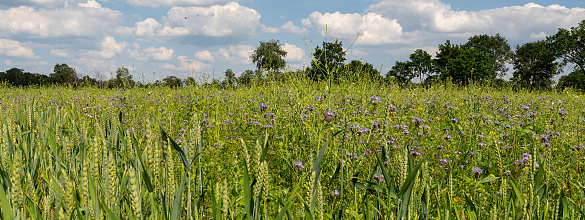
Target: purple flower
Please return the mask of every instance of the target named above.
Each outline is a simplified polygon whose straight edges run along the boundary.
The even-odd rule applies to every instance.
[[[483,172],[483,170],[482,169],[478,167],[474,167],[472,170],[473,173],[477,176],[481,175]]]
[[[458,119],[456,118],[451,118],[451,120],[450,118],[451,122],[456,123],[458,122]]]
[[[452,136],[450,135],[445,135],[444,138],[446,140],[448,140],[452,138]]]
[[[504,173],[505,176],[510,176],[511,175],[511,171],[510,170],[506,170]]]
[[[268,106],[262,103],[259,108],[259,112],[260,110],[261,112],[265,110],[267,107],[268,109]]]
[[[294,166],[300,170],[304,169],[305,168],[302,163],[302,161],[295,161],[294,164]]]
[[[381,98],[377,96],[371,96],[370,98],[370,102],[373,104],[377,104],[382,102]]]
[[[333,191],[331,191],[331,195],[335,197],[336,197],[341,194],[340,193],[337,189],[336,189]]]
[[[477,146],[481,147],[485,147],[487,145],[483,142],[481,142],[477,144],[479,145]]]
[[[330,123],[332,121],[335,114],[332,112],[328,110],[326,110],[324,114],[324,119],[326,123]]]

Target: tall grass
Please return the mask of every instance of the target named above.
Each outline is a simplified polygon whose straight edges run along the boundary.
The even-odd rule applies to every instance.
[[[585,114],[581,95],[570,93],[515,91],[477,86],[459,87],[448,84],[418,88],[402,89],[395,85],[372,82],[315,83],[302,78],[293,77],[284,81],[237,88],[189,87],[174,89],[158,87],[121,90],[102,90],[95,88],[0,88],[0,160],[1,219],[323,219],[583,219],[585,203],[583,159]]]

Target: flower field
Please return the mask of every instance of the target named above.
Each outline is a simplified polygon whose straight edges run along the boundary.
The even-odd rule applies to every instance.
[[[581,93],[515,91],[476,86],[460,87],[449,85],[404,89],[394,85],[367,83],[345,83],[341,85],[327,85],[299,79],[230,89],[191,86],[175,89],[162,87],[104,90],[96,88],[0,88],[0,133],[1,143],[0,194],[2,219],[423,219],[585,219],[585,178],[584,147],[585,110]]]

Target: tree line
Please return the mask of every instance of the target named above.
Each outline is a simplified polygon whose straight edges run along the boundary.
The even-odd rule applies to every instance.
[[[498,34],[493,36],[483,35],[471,36],[465,44],[453,44],[448,40],[439,46],[434,57],[426,51],[418,49],[412,53],[407,61],[396,61],[394,65],[384,76],[372,64],[358,60],[346,61],[346,52],[341,41],[325,42],[311,52],[311,65],[301,70],[293,71],[284,71],[286,64],[285,58],[287,54],[278,40],[260,41],[260,45],[256,48],[250,58],[256,66],[256,70],[246,70],[237,77],[231,69],[224,70],[224,78],[201,82],[203,84],[229,87],[250,85],[254,81],[283,80],[290,75],[307,77],[314,81],[327,81],[333,83],[356,80],[375,80],[398,83],[402,85],[419,84],[427,85],[439,82],[450,81],[456,84],[467,85],[474,81],[490,82],[494,85],[509,85],[525,88],[538,89],[571,87],[585,92],[585,20],[568,29],[559,28],[557,33],[540,40],[516,45],[514,51],[505,38]],[[56,64],[51,75],[26,72],[22,69],[14,68],[0,73],[0,82],[16,86],[66,84],[77,86],[97,85],[106,88],[114,88],[130,86],[150,86],[154,85],[176,87],[187,85],[198,85],[198,81],[191,77],[184,79],[169,75],[161,81],[157,80],[149,83],[134,81],[127,68],[119,67],[109,80],[102,80],[103,74],[96,72],[96,79],[88,76],[79,77],[74,68],[64,64]],[[565,66],[572,71],[561,77],[556,85],[552,77],[562,73]],[[508,80],[502,79],[509,70],[508,65],[513,67],[512,77]]]

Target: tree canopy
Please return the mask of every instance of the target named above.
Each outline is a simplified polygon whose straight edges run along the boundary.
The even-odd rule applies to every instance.
[[[278,71],[286,67],[286,61],[282,58],[287,55],[287,51],[283,50],[279,41],[280,40],[273,40],[268,41],[260,41],[260,46],[255,49],[253,53],[250,57],[252,61],[257,67],[257,69],[267,69],[271,71]]]

